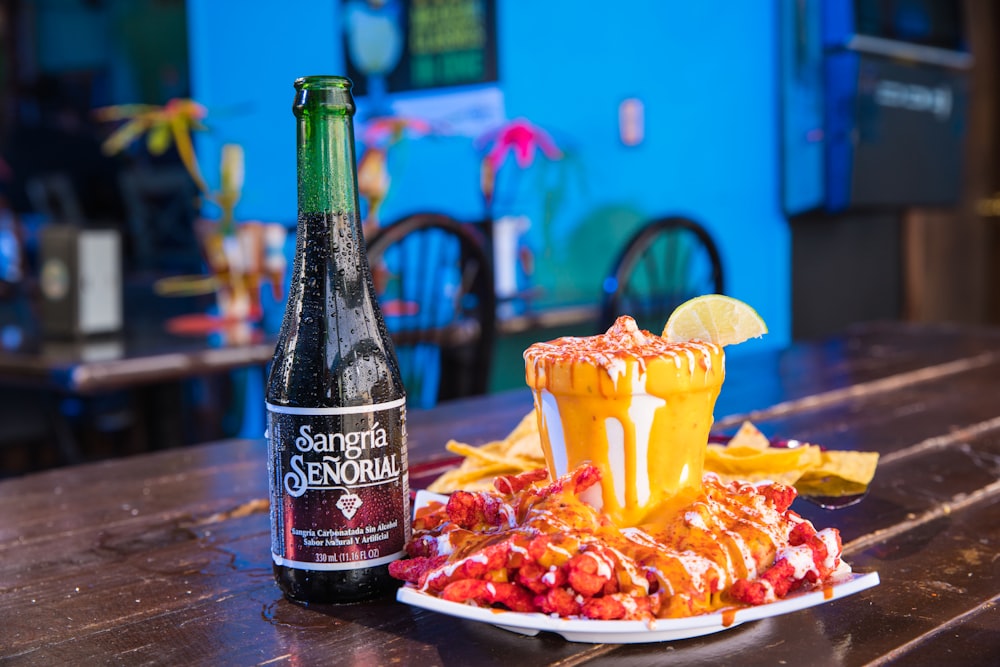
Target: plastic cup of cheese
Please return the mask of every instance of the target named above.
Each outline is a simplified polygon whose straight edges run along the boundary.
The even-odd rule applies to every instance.
[[[655,515],[672,504],[684,502],[701,491],[704,458],[716,400],[725,377],[725,358],[721,346],[701,341],[673,343],[638,327],[632,317],[621,316],[605,334],[587,337],[565,337],[532,345],[524,352],[527,385],[532,388],[544,454],[549,472],[555,479],[587,461],[601,469],[601,484],[584,493],[583,500],[607,514],[618,526],[637,526],[655,520]]]

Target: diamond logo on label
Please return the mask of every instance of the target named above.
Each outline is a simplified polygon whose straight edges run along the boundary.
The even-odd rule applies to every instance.
[[[357,495],[353,493],[347,493],[342,495],[341,495],[336,504],[337,507],[347,519],[352,519],[362,504],[361,498]]]

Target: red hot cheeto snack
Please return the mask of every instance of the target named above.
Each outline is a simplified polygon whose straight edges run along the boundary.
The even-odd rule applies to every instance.
[[[721,483],[712,473],[705,476],[702,490],[685,497],[651,524],[621,529],[579,497],[581,493],[601,480],[598,468],[586,464],[553,481],[535,471],[497,479],[495,492],[458,492],[416,514],[407,559],[390,563],[390,574],[421,591],[450,601],[522,612],[537,612],[571,618],[644,620],[693,616],[727,607],[765,604],[802,587],[819,587],[851,569],[840,560],[841,544],[836,529],[815,530],[813,525],[788,508],[795,496],[794,488],[778,484]]]

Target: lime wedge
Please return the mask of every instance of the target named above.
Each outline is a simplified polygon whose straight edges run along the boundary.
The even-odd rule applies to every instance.
[[[693,298],[681,304],[673,311],[664,328],[662,336],[671,342],[683,342],[695,340],[711,342],[723,346],[737,344],[752,338],[759,338],[768,331],[766,323],[753,308],[744,302],[734,298],[718,294],[710,294]]]

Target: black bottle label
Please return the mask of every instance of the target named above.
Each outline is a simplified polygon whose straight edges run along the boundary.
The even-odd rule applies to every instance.
[[[276,564],[291,568],[316,571],[361,569],[381,565],[400,558],[409,535],[409,494],[406,449],[405,398],[386,403],[348,408],[296,408],[267,404],[271,506],[272,555]]]

